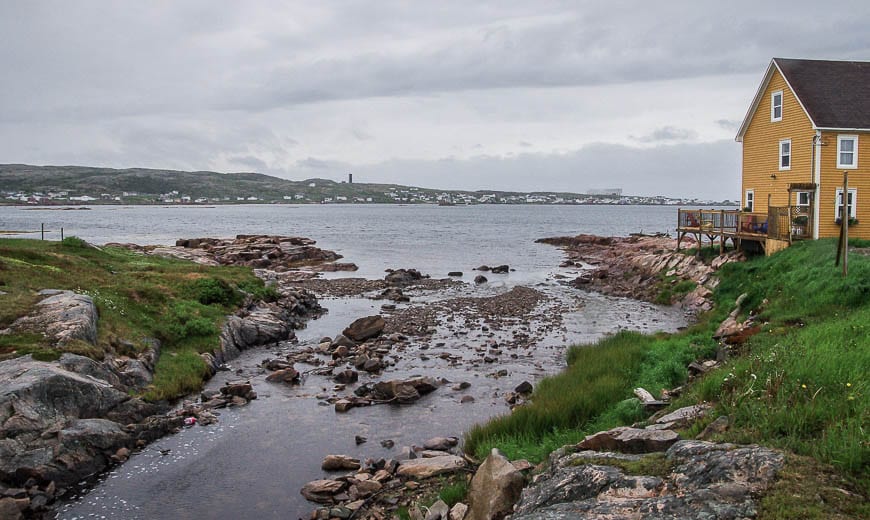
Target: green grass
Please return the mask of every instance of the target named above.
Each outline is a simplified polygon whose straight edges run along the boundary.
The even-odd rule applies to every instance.
[[[525,458],[533,462],[540,462],[554,449],[568,443],[576,442],[588,433],[642,418],[641,410],[636,401],[630,400],[634,387],[641,386],[654,392],[680,384],[685,381],[687,363],[698,356],[712,352],[713,342],[696,328],[692,332],[678,338],[662,336],[645,336],[637,333],[622,331],[593,345],[574,346],[568,350],[568,368],[560,374],[541,380],[529,403],[514,410],[511,414],[498,417],[487,423],[473,427],[465,437],[465,450],[479,458],[484,458],[493,447],[499,447],[510,459]]]
[[[266,287],[247,267],[209,267],[178,260],[144,255],[124,249],[91,247],[77,237],[68,237],[61,242],[14,239],[0,239],[0,291],[7,293],[0,296],[0,327],[7,327],[16,319],[30,313],[39,300],[38,291],[47,288],[72,290],[93,297],[100,316],[97,346],[77,341],[62,348],[50,346],[40,334],[18,334],[0,338],[0,358],[30,354],[39,359],[55,359],[63,352],[73,352],[99,359],[107,352],[117,349],[123,340],[134,343],[133,354],[145,347],[146,338],[158,338],[163,344],[163,354],[158,363],[154,384],[145,394],[150,400],[173,398],[199,388],[206,368],[198,353],[212,350],[219,345],[219,332],[226,315],[231,313],[244,298],[244,292],[268,299],[276,297],[274,289]]]
[[[466,451],[480,458],[497,446],[511,458],[525,457],[536,462],[561,445],[575,443],[586,434],[644,418],[630,390],[640,385],[654,393],[686,381],[686,364],[696,358],[710,357],[717,347],[710,337],[741,293],[747,293],[741,320],[754,310],[762,330],[737,349],[733,360],[693,383],[672,408],[709,400],[716,405],[708,420],[727,414],[733,426],[717,439],[741,443],[756,443],[786,450],[790,461],[782,477],[792,488],[778,484],[763,502],[761,518],[866,518],[870,481],[870,334],[870,256],[851,254],[847,279],[834,264],[835,240],[803,241],[776,255],[726,265],[720,273],[721,282],[713,294],[718,307],[691,329],[675,335],[644,336],[624,332],[593,345],[570,348],[567,370],[540,383],[529,404],[471,430],[466,437]],[[840,479],[837,486],[827,485],[830,497],[818,498],[817,489],[824,486],[831,474]],[[705,424],[694,425],[684,435],[694,437]],[[870,243],[855,241],[852,247],[868,247]]]

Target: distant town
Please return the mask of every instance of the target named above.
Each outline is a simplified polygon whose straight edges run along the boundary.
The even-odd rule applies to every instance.
[[[312,179],[295,181],[254,173],[189,172],[168,170],[136,169],[116,169],[74,166],[0,165],[0,205],[37,205],[154,204],[170,205],[264,204],[436,204],[445,206],[487,204],[594,205],[634,205],[737,206],[737,201],[657,196],[624,195],[622,188],[588,189],[585,193],[440,190],[390,184],[356,183],[350,173],[346,180]]]
[[[610,205],[738,205],[730,200],[718,201],[693,198],[673,198],[661,196],[627,196],[620,194],[621,190],[603,190],[593,193],[565,196],[552,193],[464,193],[450,192],[430,193],[417,188],[411,188],[381,192],[384,198],[339,195],[318,197],[313,197],[305,193],[284,194],[280,199],[263,195],[202,197],[195,194],[186,194],[175,190],[156,195],[133,192],[80,194],[73,194],[68,191],[35,192],[7,191],[0,192],[4,203],[16,205],[99,204],[194,204],[198,205],[213,204],[311,204],[345,204],[388,203],[456,205],[491,204]]]

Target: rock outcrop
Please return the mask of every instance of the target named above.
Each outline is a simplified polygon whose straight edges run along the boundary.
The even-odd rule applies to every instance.
[[[570,284],[580,288],[589,289],[606,294],[650,301],[655,301],[661,291],[662,275],[675,281],[688,280],[695,283],[696,287],[672,303],[678,304],[692,315],[712,309],[712,290],[719,283],[714,274],[723,264],[744,259],[742,253],[732,252],[717,258],[708,265],[699,258],[676,251],[676,239],[658,236],[605,237],[591,235],[579,235],[574,237],[560,237],[540,239],[536,241],[562,247],[569,258],[564,265],[584,268],[584,272]]]
[[[90,296],[66,290],[44,290],[39,293],[46,297],[38,302],[34,314],[17,319],[8,330],[12,332],[34,332],[42,334],[53,344],[63,346],[75,340],[96,343],[98,312],[93,300]]]
[[[238,235],[233,239],[205,238],[181,239],[177,241],[175,246],[139,246],[132,244],[107,244],[107,246],[123,247],[154,255],[178,258],[206,265],[243,265],[258,268],[265,268],[280,272],[295,268],[339,260],[342,256],[334,252],[315,247],[315,241],[307,238],[272,235]],[[345,269],[353,269],[349,265]]]
[[[586,518],[591,519],[660,519],[687,518],[726,519],[753,518],[756,513],[755,497],[770,485],[784,462],[784,456],[777,451],[757,446],[741,446],[689,440],[677,442],[668,449],[666,457],[658,461],[666,468],[657,475],[633,475],[620,468],[620,461],[638,461],[642,456],[594,452],[566,453],[560,450],[552,454],[547,472],[536,477],[534,484],[524,490],[513,516],[513,520]]]

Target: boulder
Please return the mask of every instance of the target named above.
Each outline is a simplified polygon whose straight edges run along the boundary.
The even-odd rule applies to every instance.
[[[236,382],[227,382],[223,387],[219,388],[222,395],[232,397],[240,397],[249,400],[256,399],[257,395],[253,390],[251,383],[248,381],[238,381]]]
[[[361,468],[360,460],[346,455],[327,455],[323,460],[321,468],[326,471],[355,470]]]
[[[667,450],[673,444],[679,440],[679,436],[676,432],[669,430],[651,430],[626,427],[620,427],[610,430],[596,433],[588,436],[578,444],[578,448],[586,450],[603,451],[616,451],[626,453],[644,453]]]
[[[494,448],[491,453],[478,469],[471,482],[468,498],[470,507],[467,518],[471,520],[500,520],[512,512],[514,504],[519,500],[523,489],[524,479],[522,473],[515,468],[507,458]]]
[[[379,315],[362,317],[356,320],[343,331],[343,335],[357,342],[362,342],[366,340],[380,335],[385,326],[385,320]]]
[[[449,520],[450,508],[443,500],[439,499],[430,506],[424,520]]]
[[[424,449],[429,450],[433,450],[446,451],[458,444],[458,437],[434,437],[424,442],[423,445]]]
[[[340,347],[345,347],[349,349],[357,347],[357,343],[350,339],[346,336],[340,333],[330,344],[329,349],[336,349]]]
[[[524,381],[518,385],[514,390],[517,394],[526,395],[532,393],[533,387],[531,383],[527,381]]]
[[[448,273],[449,278],[450,277],[461,277],[463,276],[463,272],[459,271],[452,271]]]
[[[488,280],[485,276],[481,275],[477,275],[474,279],[474,283],[479,285],[480,284],[486,283]]]
[[[504,274],[508,273],[510,269],[508,265],[498,265],[500,266],[491,267],[490,272],[494,274]]]
[[[388,273],[385,277],[385,281],[391,284],[400,285],[409,284],[424,278],[425,276],[415,269],[399,269],[397,270],[388,270]]]
[[[410,459],[401,461],[397,470],[397,475],[408,478],[417,479],[423,479],[442,474],[456,472],[467,466],[466,460],[461,457],[452,455],[438,457]]]
[[[307,500],[319,503],[329,504],[334,503],[334,496],[338,494],[345,489],[346,483],[342,481],[338,480],[323,479],[309,482],[301,489],[301,493]]]
[[[372,389],[372,394],[375,399],[384,400],[394,400],[402,404],[412,403],[417,400],[422,396],[433,391],[437,388],[437,384],[434,379],[427,377],[421,377],[404,380],[391,380],[376,383]]]
[[[299,383],[300,377],[300,373],[292,367],[278,370],[266,377],[266,381],[271,382],[278,382],[290,384],[294,384]]]
[[[449,513],[449,520],[464,520],[466,516],[468,510],[468,506],[462,502],[454,504]]]
[[[357,382],[359,377],[358,372],[349,369],[340,372],[334,376],[334,382],[341,384],[349,384]]]

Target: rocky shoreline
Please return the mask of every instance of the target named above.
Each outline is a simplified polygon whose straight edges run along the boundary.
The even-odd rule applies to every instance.
[[[409,404],[447,385],[462,403],[475,401],[463,392],[470,383],[426,377],[394,378],[388,374],[403,357],[438,358],[452,366],[493,367],[487,377],[500,378],[509,372],[498,367],[506,361],[526,358],[542,339],[564,332],[566,304],[537,289],[518,285],[507,291],[469,295],[466,284],[451,278],[433,279],[412,269],[389,270],[381,281],[355,278],[319,279],[318,272],[354,270],[353,264],[337,264],[340,255],[314,247],[314,241],[298,237],[241,235],[233,239],[183,239],[171,248],[115,244],[144,254],[176,257],[206,265],[245,265],[278,291],[280,299],[272,303],[249,301],[223,326],[219,347],[202,355],[213,375],[244,350],[260,346],[292,345],[295,330],[323,311],[317,298],[364,298],[382,302],[380,314],[361,318],[333,337],[323,337],[318,345],[291,349],[281,356],[264,359],[260,367],[274,384],[299,385],[309,373],[332,379],[334,387],[316,396],[338,413],[348,413],[352,408],[380,404]],[[155,341],[151,350],[137,357],[110,355],[100,362],[66,353],[57,363],[36,361],[27,356],[0,362],[0,394],[0,502],[31,516],[39,516],[70,485],[126,459],[135,450],[168,433],[193,424],[206,425],[217,420],[216,408],[242,405],[258,396],[253,386],[242,378],[173,409],[130,397],[150,382],[161,345]],[[671,250],[669,240],[658,237],[605,238],[582,236],[541,240],[565,249],[568,258],[562,266],[581,269],[570,286],[607,294],[651,301],[663,270],[673,280],[692,280],[698,286],[678,302],[690,314],[710,308],[708,297],[716,282],[713,271],[722,263],[739,259],[731,256],[711,266]],[[425,489],[431,491],[430,475],[448,475],[450,479],[467,479],[473,490],[479,488],[471,479],[474,462],[464,457],[455,443],[435,450],[427,440],[420,448],[405,446],[394,457],[352,462],[359,470],[342,477],[323,479],[301,491],[307,499],[330,505],[314,510],[312,518],[388,518],[401,504],[412,508]],[[513,474],[496,453],[480,467],[513,481],[509,508],[520,498],[516,482],[525,482],[531,466],[521,461],[508,462]],[[482,499],[471,499],[468,517],[462,507],[421,514],[420,518],[490,518],[497,503],[482,509]],[[77,339],[95,338],[98,317],[95,312],[59,329]],[[508,406],[520,405],[533,387],[526,382],[496,396]],[[447,352],[433,339],[436,335],[470,343],[465,350]],[[69,293],[62,314],[76,306],[87,307],[87,296]],[[66,391],[78,397],[59,409],[53,396]],[[508,266],[482,270],[494,278],[510,271]],[[51,325],[43,319],[19,325],[48,329]],[[537,509],[556,505],[537,501]],[[474,282],[485,287],[486,277]]]
[[[681,281],[689,281],[695,284],[694,288],[669,303],[678,305],[688,313],[694,315],[710,310],[713,305],[709,298],[718,281],[714,274],[721,266],[734,261],[741,261],[745,258],[741,252],[731,252],[718,257],[708,264],[697,257],[678,252],[676,239],[665,236],[602,237],[593,235],[580,235],[572,237],[556,237],[540,239],[536,242],[557,246],[565,252],[566,259],[562,266],[567,267],[574,266],[582,269],[582,274],[569,282],[572,286],[605,294],[647,301],[655,301],[664,284],[675,285]]]

